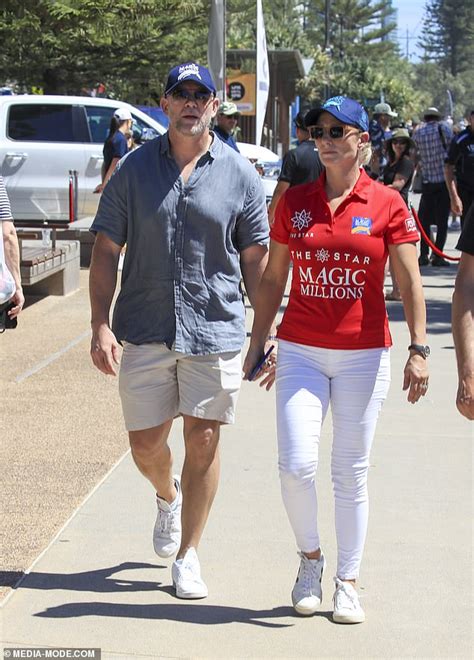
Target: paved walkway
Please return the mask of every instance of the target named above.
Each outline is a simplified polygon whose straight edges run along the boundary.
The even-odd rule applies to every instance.
[[[332,491],[329,476],[330,424],[323,436],[319,480],[321,533],[328,566],[323,582],[325,593],[321,613],[309,619],[293,616],[290,593],[298,564],[296,549],[280,499],[275,446],[274,397],[250,383],[243,384],[237,424],[224,430],[222,442],[222,476],[219,492],[199,551],[204,575],[210,596],[204,601],[177,601],[171,593],[170,562],[155,557],[150,540],[156,507],[150,487],[138,474],[127,453],[38,560],[2,609],[2,646],[101,647],[103,658],[466,658],[472,657],[472,454],[473,426],[455,410],[456,372],[450,325],[450,305],[454,270],[423,269],[428,310],[431,376],[428,397],[414,407],[407,403],[401,387],[408,337],[400,303],[388,303],[395,346],[392,355],[393,384],[378,427],[370,474],[371,520],[360,585],[367,621],[364,625],[343,627],[333,624],[330,617],[335,555]],[[179,421],[172,432],[177,466],[183,461]],[[57,378],[61,358],[48,366],[50,378]],[[73,365],[88,357],[75,354]]]

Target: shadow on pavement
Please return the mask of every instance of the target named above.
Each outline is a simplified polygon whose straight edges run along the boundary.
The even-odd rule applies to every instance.
[[[87,571],[69,574],[32,572],[26,575],[20,572],[1,572],[0,577],[2,586],[15,586],[23,575],[24,579],[18,587],[25,589],[52,590],[71,590],[75,591],[107,593],[114,592],[131,592],[156,591],[161,583],[156,581],[134,581],[124,578],[110,578],[114,574],[125,570],[150,568],[155,569],[165,568],[165,566],[146,563],[132,562],[124,562],[116,566],[93,571]]]
[[[451,335],[451,302],[438,300],[434,301],[428,297],[426,298],[427,320],[427,333],[432,335],[447,334]],[[404,312],[402,302],[387,302],[387,310],[390,323],[399,322],[404,322]]]
[[[167,620],[208,625],[239,623],[245,623],[268,628],[282,628],[291,627],[296,624],[270,622],[263,620],[280,618],[295,617],[293,609],[287,606],[283,606],[266,610],[255,610],[244,608],[199,604],[172,604],[168,605],[156,604],[141,605],[94,602],[84,602],[82,603],[72,603],[50,608],[36,614],[37,617],[52,618],[74,618],[84,616],[122,617],[128,619],[138,619]],[[324,612],[320,611],[314,615],[332,621],[332,612]]]

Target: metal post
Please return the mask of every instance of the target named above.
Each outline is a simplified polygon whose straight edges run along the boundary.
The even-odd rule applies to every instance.
[[[223,15],[224,13],[223,20],[223,99],[224,103],[227,99],[226,78],[226,0],[224,0],[223,5]]]
[[[330,18],[331,0],[325,0],[325,35],[324,50],[325,54],[331,57],[330,48]],[[329,98],[330,89],[328,84],[326,82],[325,87],[325,99]]]

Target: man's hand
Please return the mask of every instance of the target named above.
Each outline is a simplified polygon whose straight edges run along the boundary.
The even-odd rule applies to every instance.
[[[102,193],[104,188],[104,184],[102,183],[98,185],[97,185],[93,192],[94,193]]]
[[[116,366],[119,362],[120,352],[120,347],[113,333],[108,325],[103,324],[94,329],[91,342],[91,357],[94,364],[100,371],[107,375],[116,376]]]
[[[411,403],[416,403],[421,397],[426,395],[428,387],[428,369],[426,361],[421,355],[415,354],[409,357],[404,369],[404,373],[403,390],[408,390],[407,400]]]
[[[474,420],[474,374],[463,378],[460,378],[457,392],[456,403],[459,412],[469,420]]]
[[[451,196],[451,211],[454,215],[459,216],[461,216],[463,211],[463,206],[462,201],[458,195],[455,195]]]
[[[262,351],[259,347],[250,347],[245,358],[243,366],[244,380],[247,380],[252,371],[264,354],[273,344],[274,348],[270,354],[265,363],[257,373],[251,382],[261,379],[260,387],[265,387],[268,392],[274,383],[276,374],[277,347],[276,340],[268,340]]]

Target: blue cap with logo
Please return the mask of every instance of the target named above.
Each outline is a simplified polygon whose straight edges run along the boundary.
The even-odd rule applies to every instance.
[[[186,63],[177,65],[170,70],[167,81],[165,91],[165,95],[169,94],[174,89],[183,82],[190,81],[195,82],[213,94],[216,94],[216,89],[211,75],[208,69],[194,62],[188,62]]]
[[[348,97],[340,96],[335,96],[325,101],[323,105],[308,112],[305,117],[305,122],[306,126],[314,125],[322,112],[328,112],[341,122],[358,127],[362,131],[367,132],[369,128],[369,119],[366,110],[356,101]]]

